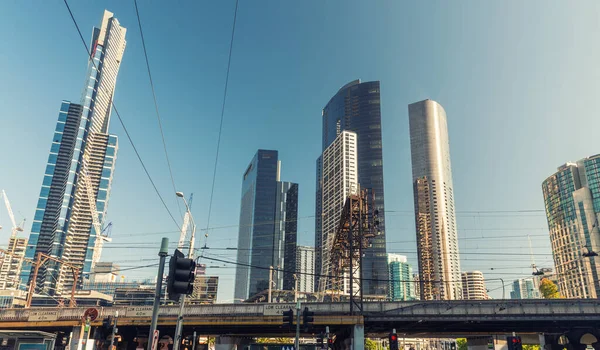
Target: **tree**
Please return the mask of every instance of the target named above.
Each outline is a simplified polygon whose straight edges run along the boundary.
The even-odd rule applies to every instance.
[[[457,346],[457,350],[466,350],[468,349],[467,344],[467,339],[465,338],[457,338],[456,341]]]
[[[542,294],[543,298],[550,299],[556,299],[565,298],[558,293],[558,288],[555,283],[550,280],[544,277],[541,281],[539,289],[541,294]]]
[[[367,338],[365,338],[365,350],[377,350],[378,346],[377,347],[377,342],[371,339]]]
[[[541,349],[540,345],[524,344],[523,345],[523,350],[541,350]]]

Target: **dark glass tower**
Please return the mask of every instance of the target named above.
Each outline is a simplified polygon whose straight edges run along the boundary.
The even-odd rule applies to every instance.
[[[237,267],[236,274],[234,296],[236,302],[246,299],[269,288],[269,267],[273,266],[276,270],[273,274],[273,289],[293,289],[293,274],[296,264],[296,246],[298,195],[298,184],[279,181],[280,165],[277,151],[269,150],[258,150],[243,176],[237,261],[241,264]]]
[[[375,204],[380,214],[380,234],[372,240],[372,246],[366,250],[363,260],[363,286],[365,295],[387,295],[387,288],[388,272],[386,252],[383,168],[381,122],[380,97],[380,85],[379,81],[361,83],[360,80],[355,80],[342,87],[331,99],[322,111],[322,148],[323,152],[344,129],[357,133],[358,173],[358,181],[361,188],[373,189],[375,196]],[[317,168],[317,197],[316,244],[320,243],[321,231],[321,210],[322,206],[320,192],[321,174]],[[320,265],[321,257],[316,256],[316,271],[320,271]]]

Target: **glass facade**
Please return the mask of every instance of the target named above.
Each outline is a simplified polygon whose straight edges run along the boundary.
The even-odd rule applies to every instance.
[[[379,210],[380,226],[380,233],[371,242],[371,247],[366,249],[363,261],[363,286],[365,295],[387,295],[388,279],[386,253],[384,194],[380,96],[380,81],[362,82],[355,80],[342,87],[331,99],[322,111],[322,148],[324,152],[343,130],[353,131],[357,134],[358,144],[357,148],[358,156],[358,181],[361,188],[373,189],[375,196],[375,207]],[[317,248],[321,238],[320,223],[316,220],[316,240]],[[317,212],[321,206],[321,196],[317,193],[316,207]],[[320,175],[317,173],[317,192],[319,192]],[[317,256],[317,262],[321,258]]]
[[[600,296],[600,282],[598,273],[600,269],[600,259],[596,257],[586,257],[582,254],[589,252],[600,252],[600,233],[598,225],[598,220],[600,205],[600,154],[580,160],[575,163],[567,163],[558,168],[558,171],[549,177],[543,182],[542,187],[555,267],[558,278],[557,280],[560,293],[567,298],[596,298]]]
[[[406,301],[415,300],[413,274],[411,265],[407,263],[406,257],[401,255],[388,253],[389,280],[388,293],[388,297],[390,301]]]
[[[248,299],[249,297],[267,289],[269,284],[269,267],[273,266],[277,270],[288,270],[288,266],[295,268],[296,229],[297,213],[298,185],[292,183],[279,181],[279,169],[278,152],[271,150],[258,150],[243,176],[237,260],[239,264],[236,270],[234,297],[236,301]],[[274,288],[289,286],[289,276],[275,270],[273,277],[275,283]],[[294,251],[290,253],[292,245]]]

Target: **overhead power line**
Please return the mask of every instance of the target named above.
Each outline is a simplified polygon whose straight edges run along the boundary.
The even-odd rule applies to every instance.
[[[154,190],[174,223],[179,229],[179,225],[171,212],[159,191],[139,153],[125,125],[121,116],[116,107],[114,101],[111,101],[112,108],[116,114],[121,125],[138,159],[141,164],[146,175],[151,183]],[[86,52],[97,71],[98,68],[93,60],[92,54],[84,38],[77,22],[72,12],[67,0],[63,0],[64,3],[68,11],[86,51]]]
[[[138,9],[137,0],[134,0],[134,2],[136,13],[142,44],[146,65],[153,98],[157,119],[161,136],[164,151],[167,163],[172,185],[173,189],[173,195],[177,191],[173,174],[170,159],[168,154],[167,147],[164,134],[160,115],[158,106],[156,94],[151,72],[142,26],[140,17]],[[183,215],[179,201],[176,201],[180,215],[183,217]]]

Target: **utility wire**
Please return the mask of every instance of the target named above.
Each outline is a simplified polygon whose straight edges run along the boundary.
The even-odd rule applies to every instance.
[[[164,134],[160,115],[155,90],[151,73],[143,31],[140,16],[139,14],[137,0],[134,0],[135,9],[139,28],[146,65],[150,83],[157,118],[162,141],[164,151],[167,163],[172,185],[174,194],[177,191],[171,165],[170,159],[168,153]],[[176,201],[180,215],[181,215],[183,219],[183,215],[179,201]]]
[[[208,232],[210,224],[216,177],[218,161],[219,157],[221,140],[224,117],[228,88],[229,77],[231,64],[235,31],[237,19],[238,5],[239,1],[236,0],[233,20],[231,37],[230,41],[228,59],[224,89],[222,105],[219,128],[216,152],[214,165],[213,174],[209,204],[207,222],[204,244],[206,247],[208,236]]]
[[[116,107],[114,101],[111,101],[112,108],[116,114],[120,123],[123,128],[128,139],[138,159],[142,166],[144,171],[151,183],[160,200],[167,211],[169,215],[177,227],[180,228],[179,225],[166,204],[162,196],[158,190],[157,187],[149,173],[149,172],[138,151]],[[93,53],[89,49],[75,18],[67,1],[68,0],[63,0],[65,5],[76,28],[80,38],[89,57],[91,62],[98,71],[98,68],[95,63],[93,57]]]

